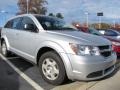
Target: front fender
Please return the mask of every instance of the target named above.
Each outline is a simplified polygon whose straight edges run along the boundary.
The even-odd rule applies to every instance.
[[[72,66],[70,62],[69,58],[64,48],[59,44],[55,42],[51,41],[46,41],[44,42],[39,44],[39,46],[36,51],[37,52],[42,48],[44,47],[48,47],[54,49],[60,56],[64,64],[66,71],[66,73],[69,79],[72,75],[73,77],[72,72]],[[37,54],[36,52],[36,57],[37,55]]]

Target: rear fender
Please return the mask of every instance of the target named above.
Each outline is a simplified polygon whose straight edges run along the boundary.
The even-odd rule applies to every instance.
[[[8,50],[10,50],[10,45],[6,36],[2,36],[1,39],[2,40],[6,41],[5,42]],[[2,43],[2,42],[1,40],[1,45]]]

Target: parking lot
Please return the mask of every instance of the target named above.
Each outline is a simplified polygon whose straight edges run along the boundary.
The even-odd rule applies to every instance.
[[[37,66],[30,63],[25,60],[24,59],[17,56],[14,56],[6,58],[1,55],[0,56],[0,63],[1,61],[0,70],[1,74],[0,75],[0,81],[3,81],[0,84],[0,90],[35,90],[37,89],[33,87],[36,87],[38,85],[43,89],[48,90],[53,88],[56,87],[47,83],[42,79],[38,70]],[[25,76],[20,76],[20,73],[21,74],[23,73],[28,77],[33,80],[33,81],[29,83],[30,80],[28,78],[23,79],[24,77]],[[69,80],[66,84],[66,85],[69,84],[74,83],[76,82],[70,81]],[[14,68],[15,69],[17,68],[21,71],[19,74],[19,71],[15,72]],[[32,85],[34,81],[37,85],[32,86]],[[11,67],[10,65],[14,65],[16,68]]]
[[[64,85],[56,86],[51,85],[45,82],[42,78],[36,65],[34,65],[28,62],[22,58],[19,57],[14,55],[10,57],[7,58],[3,57],[0,53],[0,73],[1,71],[0,78],[0,90],[42,90],[40,89],[49,90],[51,89],[56,90],[84,90],[79,88],[82,87],[84,87],[85,90],[87,89],[87,90],[95,85],[100,82],[105,80],[106,82],[108,78],[109,77],[111,77],[110,78],[116,74],[119,70],[119,63],[116,70],[112,75],[111,75],[105,78],[101,80],[92,81],[88,82],[80,81],[70,81],[70,80],[65,83]]]
[[[5,60],[7,60],[4,57],[0,58],[1,65],[0,66],[1,67],[0,70],[2,72],[3,72],[0,77],[0,82],[1,80],[4,81],[0,83],[0,90],[35,90],[34,86],[35,87],[38,85],[41,85],[39,86],[46,90],[54,88],[55,86],[50,85],[45,82],[44,81],[41,77],[39,72],[37,66],[30,63],[19,57],[14,56],[12,57],[7,58],[8,62],[7,64]],[[19,71],[15,72],[14,68],[9,65],[10,63],[20,70],[21,71],[19,74]],[[22,79],[26,76],[33,80],[34,81],[32,81],[29,83],[30,80],[28,78]],[[36,85],[32,86],[33,82],[37,83],[37,85],[35,86]],[[20,74],[21,74],[23,73],[26,75],[24,76],[20,76]]]
[[[107,0],[106,2],[103,0],[68,0],[61,0],[58,4],[57,0],[50,1],[52,0],[3,0],[0,4],[0,13],[1,17],[0,22],[0,43],[1,41],[0,50],[0,90],[120,90],[120,24],[119,7],[120,5],[119,0]],[[116,55],[119,56],[116,63]],[[37,62],[38,66],[34,64]],[[67,80],[68,77],[71,80]]]

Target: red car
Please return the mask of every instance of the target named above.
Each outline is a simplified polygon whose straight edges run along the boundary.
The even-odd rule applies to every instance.
[[[104,37],[111,41],[112,43],[113,48],[117,55],[118,56],[120,56],[120,40],[113,38],[115,39],[105,36],[104,36],[98,31],[94,29],[88,28],[84,28],[80,27],[82,28],[79,27],[78,29],[83,32],[92,34],[97,35],[103,36]]]
[[[113,48],[116,53],[117,53],[117,56],[120,56],[120,40],[111,38],[106,36],[103,36],[108,39],[112,42],[112,44]]]

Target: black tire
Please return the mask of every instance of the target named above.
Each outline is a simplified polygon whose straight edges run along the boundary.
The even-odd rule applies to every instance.
[[[3,54],[6,58],[7,57],[11,54],[10,53],[7,48],[5,41],[3,41],[1,45],[1,50],[2,56]],[[5,51],[3,51],[4,48]],[[5,50],[5,48],[6,48],[6,49]]]
[[[55,85],[59,85],[63,83],[63,81],[64,83],[67,78],[65,68],[63,63],[60,57],[57,53],[53,51],[49,51],[49,52],[44,53],[41,57],[39,61],[39,68],[42,78],[49,83]],[[45,76],[44,71],[45,73],[48,71],[44,70],[43,69],[44,64],[46,64],[46,60],[48,59],[48,60],[52,60],[51,63],[55,63],[55,65],[51,64],[49,65],[53,66],[51,70],[52,71],[54,71],[54,72],[50,72],[53,73],[55,74],[53,75],[57,78],[53,80],[52,80],[48,78],[53,78],[48,76],[50,75],[47,76],[49,77]],[[55,70],[59,70],[59,74],[58,75],[54,73],[56,72],[55,71]],[[48,66],[47,69],[49,66],[48,64]]]

